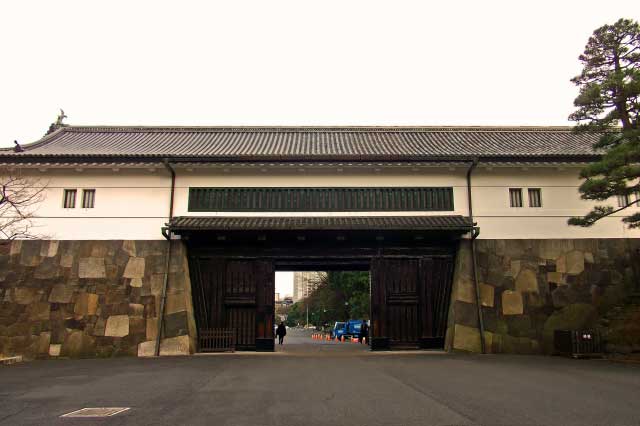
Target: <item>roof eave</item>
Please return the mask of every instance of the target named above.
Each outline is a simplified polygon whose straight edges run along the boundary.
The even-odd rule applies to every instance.
[[[531,163],[544,162],[582,162],[586,163],[600,160],[602,156],[598,154],[588,155],[545,155],[517,156],[511,155],[499,156],[492,155],[428,156],[392,156],[386,155],[364,156],[335,156],[282,156],[278,155],[256,156],[227,156],[205,157],[158,155],[131,156],[113,155],[94,155],[90,156],[78,155],[40,155],[18,154],[8,155],[0,153],[0,161],[7,163],[21,164],[46,163],[108,163],[118,162],[123,163],[156,163],[166,160],[173,163],[254,163],[277,162],[313,163],[322,162],[351,162],[355,163],[368,162],[404,162],[408,163],[423,162],[473,162],[473,161],[498,163],[503,162],[527,162]]]

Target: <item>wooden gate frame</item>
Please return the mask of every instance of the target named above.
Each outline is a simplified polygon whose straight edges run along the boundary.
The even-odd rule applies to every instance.
[[[268,285],[256,285],[256,291],[251,305],[255,306],[255,345],[237,346],[238,350],[274,351],[274,283],[276,270],[323,270],[325,266],[337,265],[336,270],[351,270],[350,265],[356,265],[354,269],[371,271],[371,293],[371,350],[386,350],[396,348],[443,348],[447,324],[447,319],[453,281],[453,268],[460,239],[432,240],[430,244],[417,244],[395,245],[380,243],[375,247],[360,245],[345,246],[336,244],[336,239],[326,247],[305,244],[299,238],[297,246],[283,246],[256,243],[257,237],[248,237],[242,232],[243,239],[233,238],[240,244],[230,244],[223,239],[209,237],[190,241],[187,237],[188,253],[192,280],[194,303],[194,312],[198,329],[220,327],[228,327],[220,313],[211,312],[208,305],[212,297],[203,297],[202,280],[212,278],[203,276],[201,266],[205,259],[221,262],[257,262],[263,266],[258,275],[266,274],[262,281]],[[416,304],[418,313],[415,328],[415,339],[410,342],[396,342],[380,322],[381,317],[385,322],[389,311],[386,286],[381,290],[376,267],[386,260],[407,260],[414,263],[416,271],[415,295],[391,295],[395,303]],[[218,319],[218,323],[203,321],[203,315]],[[322,235],[325,240],[331,241],[332,235]],[[218,291],[214,296],[219,297],[225,296]],[[215,279],[224,279],[220,272]],[[255,241],[252,246],[246,242],[251,240]],[[445,285],[434,286],[437,281]]]

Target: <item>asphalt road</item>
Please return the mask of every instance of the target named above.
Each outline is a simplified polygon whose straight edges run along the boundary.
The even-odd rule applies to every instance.
[[[640,366],[611,363],[607,361],[577,361],[553,357],[456,355],[439,353],[373,354],[358,344],[311,341],[307,336],[291,333],[276,354],[239,354],[147,359],[135,358],[39,361],[0,367],[0,425],[372,425],[640,425]],[[85,407],[121,407],[132,407],[126,412],[106,419],[71,419],[58,416]]]

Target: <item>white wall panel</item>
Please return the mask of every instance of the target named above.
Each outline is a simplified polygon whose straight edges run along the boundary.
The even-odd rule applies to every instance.
[[[37,233],[60,239],[161,239],[160,228],[167,220],[170,189],[170,177],[167,171],[161,168],[152,172],[145,169],[84,169],[80,172],[73,169],[49,169],[41,172],[36,169],[25,171],[25,175],[36,177],[48,182],[45,201],[36,210]],[[577,168],[496,168],[489,170],[480,167],[473,174],[473,198],[475,219],[481,228],[480,238],[602,238],[640,237],[640,230],[630,230],[619,220],[625,215],[640,211],[640,207],[631,208],[616,217],[607,218],[591,228],[570,227],[566,224],[568,217],[586,214],[595,203],[579,199],[578,187],[580,183]],[[396,168],[375,170],[375,168],[350,168],[344,165],[343,172],[332,169],[256,169],[239,171],[233,168],[226,172],[220,169],[177,169],[174,215],[223,215],[219,213],[188,213],[188,189],[192,186],[229,187],[311,187],[452,186],[454,190],[454,212],[335,212],[330,215],[431,215],[446,214],[467,215],[466,168],[427,168],[416,170]],[[62,207],[63,188],[78,188],[76,208],[67,210]],[[509,208],[509,187],[523,188],[524,208]],[[543,208],[529,208],[527,188],[541,188]],[[83,188],[96,190],[95,209],[80,208]],[[286,215],[327,215],[321,212],[292,213]],[[249,213],[225,212],[224,215],[245,216]],[[254,215],[285,215],[284,213],[254,213]]]

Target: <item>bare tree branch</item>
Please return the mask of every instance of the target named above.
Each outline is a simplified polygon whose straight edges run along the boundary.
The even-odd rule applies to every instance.
[[[38,206],[45,199],[45,193],[48,183],[41,181],[40,179],[22,176],[19,172],[15,172],[11,170],[0,170],[0,244],[5,244],[15,239],[36,239],[44,237],[33,232],[34,225],[33,222],[34,214]]]

